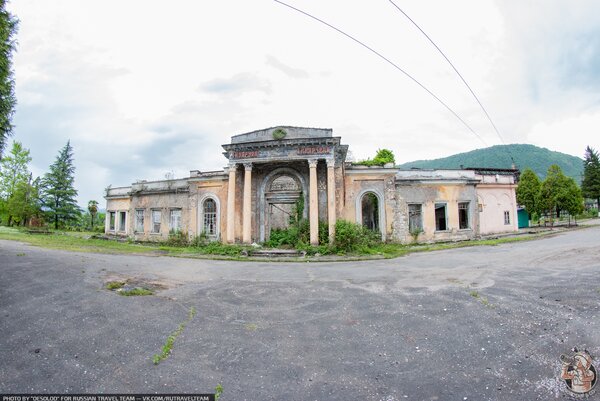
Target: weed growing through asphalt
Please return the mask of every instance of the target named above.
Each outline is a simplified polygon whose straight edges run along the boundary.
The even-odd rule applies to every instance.
[[[17,253],[16,256],[25,256],[25,253]]]
[[[153,295],[153,293],[151,290],[144,288],[137,287],[128,290],[124,290],[117,292],[122,296],[140,296]]]
[[[187,320],[180,324],[176,330],[168,336],[166,341],[162,348],[162,353],[153,355],[152,361],[156,366],[163,360],[167,358],[170,354],[172,350],[174,343],[176,339],[183,331],[186,325],[192,320],[196,313],[196,309],[192,306],[189,311]]]
[[[218,401],[220,396],[222,395],[223,391],[223,386],[220,384],[218,384],[215,388],[215,400]]]
[[[115,290],[121,288],[125,285],[125,282],[117,281],[112,281],[107,283],[106,284],[106,288],[109,290]]]
[[[247,331],[256,331],[258,329],[258,325],[254,323],[248,323],[244,326]]]
[[[473,290],[468,294],[474,298],[479,299],[482,304],[487,307],[491,308],[495,308],[495,305],[491,304],[488,299],[488,298],[480,296],[480,295],[477,290]]]

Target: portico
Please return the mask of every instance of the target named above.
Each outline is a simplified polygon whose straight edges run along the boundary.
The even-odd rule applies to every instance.
[[[337,215],[336,190],[336,170],[340,169],[345,159],[348,145],[340,145],[340,137],[332,137],[332,130],[326,129],[298,128],[269,129],[233,136],[230,144],[223,145],[225,157],[229,159],[227,230],[227,242],[233,243],[240,240],[244,243],[263,242],[269,238],[271,228],[286,229],[295,204],[301,199],[304,206],[308,205],[308,209],[303,211],[303,217],[307,217],[310,225],[310,243],[315,246],[319,244],[318,232],[320,219],[328,222],[329,238],[333,242]],[[236,199],[238,178],[242,171],[244,177],[242,185],[242,199]],[[236,219],[236,206],[241,200],[241,219]],[[242,221],[242,228],[235,227],[238,220]],[[241,229],[241,239],[238,234]]]

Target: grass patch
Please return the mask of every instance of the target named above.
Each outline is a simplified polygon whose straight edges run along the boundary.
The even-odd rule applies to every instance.
[[[153,295],[153,291],[150,290],[145,288],[138,287],[134,288],[120,291],[118,291],[118,294],[122,296],[140,296]]]
[[[116,281],[112,281],[107,283],[106,283],[105,287],[109,290],[115,290],[121,288],[125,285],[125,282]]]
[[[223,392],[223,386],[221,384],[217,384],[217,386],[215,388],[215,401],[218,401]]]
[[[54,231],[47,235],[30,234],[25,230],[9,227],[0,226],[0,239],[18,241],[45,248],[82,252],[117,254],[159,254],[169,256],[189,257],[206,256],[214,259],[247,260],[247,256],[242,256],[242,252],[253,249],[251,246],[198,241],[187,246],[175,246],[164,243],[136,243],[132,241],[124,242],[93,238],[93,232],[68,232]],[[316,247],[308,246],[300,248],[310,257],[316,254],[325,255],[335,255],[344,256],[344,260],[355,260],[375,258],[394,258],[417,252],[425,252],[476,246],[493,246],[508,243],[527,241],[543,238],[546,234],[530,234],[517,236],[483,240],[472,240],[457,242],[426,244],[406,244],[380,243],[360,244],[354,249],[346,251],[324,245]],[[334,258],[324,258],[320,260],[337,260]],[[286,261],[299,261],[291,258]]]
[[[25,256],[25,253],[17,253],[16,256],[21,257],[21,256]]]
[[[479,298],[479,294],[478,291],[472,290],[474,291],[470,291],[470,293],[469,293],[472,297],[477,298]]]
[[[195,307],[191,307],[189,311],[187,320],[180,324],[177,329],[168,336],[160,354],[155,354],[152,358],[152,362],[157,366],[160,362],[168,357],[172,351],[173,346],[176,339],[183,331],[188,323],[192,320],[196,313]]]

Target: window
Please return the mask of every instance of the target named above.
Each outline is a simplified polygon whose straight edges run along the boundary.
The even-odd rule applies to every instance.
[[[445,203],[444,203],[436,203],[435,206],[435,215],[436,227],[436,231],[446,231],[447,229],[446,205]]]
[[[115,230],[115,226],[116,214],[115,212],[110,212],[109,217],[109,229],[110,231],[114,231]]]
[[[504,211],[504,224],[506,225],[510,225],[510,212],[508,211]]]
[[[409,212],[409,230],[410,234],[422,231],[423,228],[422,223],[422,204],[408,204]]]
[[[161,225],[161,211],[159,210],[152,210],[151,217],[152,215],[152,233],[160,233]]]
[[[136,209],[135,222],[135,231],[138,232],[144,232],[144,210],[142,209]]]
[[[181,231],[181,209],[171,209],[170,212],[170,223],[169,227],[170,231],[175,232],[177,232]]]
[[[460,229],[468,229],[470,228],[469,221],[469,202],[459,202],[458,205],[459,228]]]
[[[209,198],[204,201],[203,208],[204,217],[203,231],[206,235],[211,236],[215,236],[217,232],[217,212],[216,203],[213,199]]]
[[[119,231],[124,232],[126,231],[126,212],[120,212],[119,215]]]

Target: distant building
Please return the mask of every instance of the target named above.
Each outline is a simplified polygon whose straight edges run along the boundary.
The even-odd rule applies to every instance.
[[[293,207],[300,199],[304,202],[303,217],[309,220],[311,244],[318,243],[318,221],[329,222],[329,236],[333,239],[336,219],[343,219],[362,224],[380,233],[383,240],[405,243],[412,242],[415,237],[420,241],[441,241],[471,239],[480,235],[517,231],[517,222],[515,170],[464,169],[458,170],[401,170],[393,166],[367,167],[345,162],[348,145],[342,145],[340,137],[334,137],[331,129],[276,127],[233,136],[230,143],[223,145],[229,164],[225,170],[205,172],[193,170],[188,178],[135,183],[128,187],[110,188],[106,194],[107,206],[106,233],[143,240],[165,240],[171,231],[183,231],[191,237],[202,234],[223,242],[259,243],[268,240],[272,229],[288,227]]]

